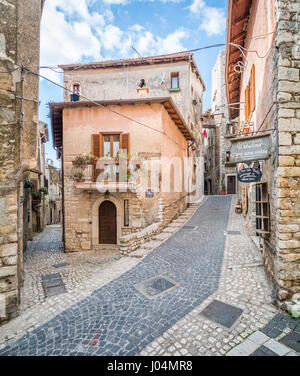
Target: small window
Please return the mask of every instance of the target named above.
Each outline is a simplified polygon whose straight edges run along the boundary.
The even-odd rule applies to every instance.
[[[127,227],[129,226],[129,202],[128,200],[124,200],[124,226]]]
[[[230,151],[227,151],[226,154],[226,162],[230,162],[230,155],[231,155]]]
[[[78,84],[73,84],[73,94],[75,94],[79,95],[80,93],[80,85]]]
[[[179,89],[179,74],[178,72],[176,73],[171,73],[171,88],[174,89]]]

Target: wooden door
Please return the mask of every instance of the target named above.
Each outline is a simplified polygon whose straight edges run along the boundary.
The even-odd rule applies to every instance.
[[[227,194],[236,194],[236,176],[227,176]]]
[[[117,235],[116,206],[112,202],[108,201],[104,201],[99,207],[99,244],[117,244]]]

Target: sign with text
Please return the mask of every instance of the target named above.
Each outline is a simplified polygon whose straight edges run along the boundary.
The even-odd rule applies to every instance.
[[[237,175],[239,181],[243,183],[250,183],[259,182],[261,179],[262,173],[260,169],[256,168],[247,168],[239,171]]]
[[[231,154],[230,156],[231,162],[240,163],[250,161],[264,160],[269,158],[270,154],[270,138],[268,134],[263,136],[256,136],[239,138],[230,140],[232,141],[231,150]]]

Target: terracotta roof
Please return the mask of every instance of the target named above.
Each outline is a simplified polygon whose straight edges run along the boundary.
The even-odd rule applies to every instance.
[[[155,64],[172,63],[180,61],[190,61],[192,65],[192,68],[202,83],[205,91],[206,87],[193,57],[194,54],[190,52],[180,52],[176,53],[163,55],[127,59],[99,61],[95,62],[81,63],[59,65],[59,67],[65,71],[69,71],[93,69],[118,68],[124,68],[124,66],[133,66],[148,65]]]
[[[227,44],[234,43],[243,46],[247,35],[247,25],[253,0],[228,0],[227,38],[226,65],[226,86],[228,103],[236,103],[240,102],[240,83],[241,75],[234,70],[235,65],[242,59],[242,55],[238,48]],[[231,118],[236,118],[239,114],[239,110],[231,107],[229,110]]]
[[[64,108],[91,107],[97,106],[98,105],[106,107],[107,106],[117,105],[136,104],[146,104],[159,103],[163,105],[168,112],[175,124],[186,139],[190,141],[194,141],[194,138],[180,112],[171,97],[163,97],[161,98],[149,98],[109,100],[101,101],[88,101],[66,102],[55,102],[49,103],[50,109],[51,124],[53,141],[53,146],[58,148],[62,148],[62,139],[63,135],[62,130],[62,113]],[[138,118],[134,120],[139,121]]]

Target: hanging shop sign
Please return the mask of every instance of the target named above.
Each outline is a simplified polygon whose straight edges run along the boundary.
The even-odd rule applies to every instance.
[[[271,145],[270,144],[270,135],[265,135],[263,136],[255,136],[247,137],[232,139],[231,152],[230,156],[231,162],[240,163],[250,161],[264,160],[269,158],[270,154]]]
[[[258,182],[260,181],[262,176],[262,172],[260,169],[256,168],[247,168],[240,170],[237,175],[239,181],[243,183],[251,183]]]

